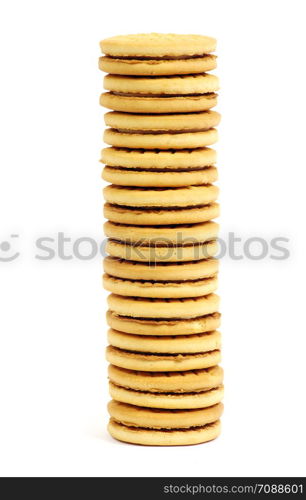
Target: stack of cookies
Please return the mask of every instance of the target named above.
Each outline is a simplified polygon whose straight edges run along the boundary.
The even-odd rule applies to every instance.
[[[105,114],[104,142],[111,146],[102,151],[103,179],[111,184],[104,189],[107,245],[108,256],[104,261],[104,288],[109,291],[107,320],[109,325],[107,355],[111,393],[109,433],[120,441],[148,445],[180,445],[200,443],[216,438],[220,431],[220,418],[223,408],[223,372],[220,366],[219,298],[216,294],[218,268],[217,249],[218,224],[212,220],[219,215],[218,188],[212,183],[217,180],[216,153],[210,146],[218,140],[216,128],[221,116],[211,109],[217,104],[218,77],[206,72],[216,68],[215,40],[206,36],[146,34],[113,37],[100,42],[103,55],[99,62],[100,69],[108,73],[104,80],[105,93],[101,95],[101,105],[111,110]]]

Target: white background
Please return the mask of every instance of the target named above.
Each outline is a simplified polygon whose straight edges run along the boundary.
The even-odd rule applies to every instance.
[[[187,2],[155,0],[152,4],[141,1],[2,0],[0,17],[1,73],[0,241],[10,241],[11,251],[0,253],[3,258],[17,251],[22,254],[12,262],[0,262],[1,316],[0,377],[1,382],[0,449],[1,475],[176,476],[305,475],[305,359],[305,50],[304,1],[191,0]],[[269,240],[275,236],[290,237],[290,259],[285,261],[261,260],[257,261],[224,259],[220,275],[223,319],[223,364],[226,375],[226,394],[222,436],[210,444],[177,448],[155,448],[126,445],[112,440],[106,433],[108,395],[104,349],[106,343],[105,296],[100,283],[101,259],[40,261],[35,258],[35,239],[40,236],[55,237],[60,230],[73,240],[84,235],[102,241],[101,166],[98,162],[103,126],[103,111],[97,103],[102,87],[102,74],[97,68],[100,39],[117,34],[152,31],[207,34],[218,38],[219,74],[222,84],[219,109],[223,116],[218,143],[223,234],[233,230],[242,237],[261,236]]]

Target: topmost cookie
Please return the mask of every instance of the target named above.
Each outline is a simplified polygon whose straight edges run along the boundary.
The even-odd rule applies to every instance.
[[[173,57],[193,56],[206,54],[214,51],[216,47],[216,39],[201,35],[162,34],[156,33],[149,34],[121,35],[105,39],[100,42],[101,51],[108,55],[114,57],[164,57],[168,56]]]

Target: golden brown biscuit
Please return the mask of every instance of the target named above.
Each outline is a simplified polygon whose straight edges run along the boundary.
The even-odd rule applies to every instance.
[[[195,280],[212,277],[218,272],[219,262],[217,259],[206,259],[198,261],[184,262],[164,262],[152,263],[128,261],[107,256],[104,260],[104,271],[111,276],[131,280],[163,281],[166,282],[177,282],[179,276],[179,281],[189,280]]]
[[[151,372],[182,371],[201,369],[216,366],[221,360],[220,350],[216,350],[200,353],[191,353],[175,354],[145,353],[126,351],[113,346],[108,346],[106,350],[106,358],[108,362],[116,366],[132,370],[138,370]]]
[[[202,73],[204,74],[158,77],[153,78],[149,77],[133,77],[117,75],[106,75],[104,78],[104,89],[117,94],[122,94],[128,97],[156,96],[160,97],[164,95],[172,95],[177,96],[185,95],[189,96],[194,94],[198,95],[216,92],[219,88],[219,80],[217,76],[207,73]]]
[[[221,117],[217,111],[203,111],[203,113],[189,113],[173,115],[138,115],[126,113],[121,113],[114,110],[104,114],[105,125],[118,130],[134,131],[163,132],[171,131],[192,132],[202,130],[208,130],[219,125]]]
[[[175,75],[184,74],[192,74],[203,73],[215,69],[217,65],[217,56],[210,54],[206,54],[201,56],[195,56],[175,59],[167,58],[167,55],[163,58],[149,58],[145,59],[130,57],[119,57],[121,58],[105,56],[99,58],[99,69],[107,73],[120,75],[141,76]]]
[[[194,185],[199,185],[211,183],[217,180],[218,176],[216,167],[205,167],[202,169],[193,169],[173,171],[143,170],[121,169],[117,167],[105,167],[102,172],[102,178],[106,181],[115,184],[125,186],[156,187],[178,187]]]
[[[209,204],[217,199],[219,194],[219,188],[211,183],[197,186],[190,186],[175,188],[148,188],[134,187],[110,185],[104,188],[103,192],[105,200],[111,204],[138,207],[189,207]]]
[[[222,401],[224,394],[224,389],[222,385],[214,388],[201,391],[180,393],[178,392],[153,392],[136,390],[123,387],[110,382],[109,385],[110,396],[117,401],[137,406],[164,409],[193,409],[209,407],[219,403]],[[179,372],[171,372],[173,375]]]
[[[106,252],[111,256],[126,260],[154,262],[174,262],[198,260],[207,259],[216,256],[218,249],[218,244],[215,240],[195,245],[176,246],[172,247],[162,246],[151,246],[140,244],[139,246],[113,240],[107,240],[105,248]]]
[[[201,223],[175,226],[137,226],[107,222],[104,225],[104,232],[107,237],[120,241],[125,241],[131,244],[144,245],[146,244],[168,246],[175,245],[179,246],[184,245],[196,245],[203,242],[210,241],[218,236],[219,225],[215,222],[210,221]]]
[[[198,148],[213,145],[218,139],[218,131],[214,128],[203,131],[199,131],[178,133],[170,132],[161,134],[149,133],[117,131],[116,129],[111,128],[105,130],[103,138],[105,143],[115,147],[150,149],[159,149],[164,150],[175,149]]]
[[[158,430],[136,427],[129,427],[121,424],[112,419],[111,418],[107,429],[111,435],[118,440],[130,443],[142,445],[163,446],[179,446],[203,443],[214,439],[218,437],[221,431],[221,425],[219,420],[213,423],[207,424],[202,427],[197,427],[188,429]]]
[[[108,404],[108,411],[111,417],[121,424],[128,426],[149,428],[153,429],[168,428],[185,428],[202,426],[215,421],[219,419],[223,412],[223,404],[219,403],[206,408],[187,410],[175,410],[153,409],[131,405],[112,400]]]
[[[107,299],[109,308],[117,314],[127,316],[149,318],[192,318],[217,312],[219,307],[219,298],[216,294],[211,294],[201,297],[174,299],[159,299],[121,296],[120,295],[110,294]]]
[[[134,280],[119,278],[106,274],[103,277],[103,285],[106,290],[119,295],[127,296],[159,298],[175,298],[198,297],[209,294],[216,291],[218,284],[217,276],[215,276],[198,280],[187,281],[176,281],[172,282],[162,281],[156,281]]]
[[[116,167],[130,169],[137,169],[153,171],[154,170],[186,170],[211,166],[215,163],[217,158],[216,151],[207,147],[190,150],[150,151],[135,149],[131,149],[110,147],[101,150],[101,162],[106,164],[110,167]]]
[[[214,330],[220,327],[221,320],[221,316],[219,312],[217,312],[199,317],[190,319],[155,319],[135,318],[119,315],[109,310],[106,315],[107,322],[110,327],[121,332],[139,335],[170,336],[187,335],[213,331]]]
[[[115,330],[109,328],[107,336],[110,345],[127,350],[154,353],[190,353],[205,352],[220,349],[221,345],[221,337],[220,332],[216,331],[187,335],[165,336],[141,335],[129,334]]]
[[[110,92],[107,92],[100,95],[100,105],[110,110],[133,113],[153,113],[157,114],[162,113],[186,113],[204,111],[211,109],[217,105],[217,93],[209,93],[196,95],[174,96],[170,95],[167,97],[150,97],[131,95],[121,95]]]
[[[145,226],[150,225],[173,225],[199,223],[211,220],[219,216],[219,203],[213,203],[194,207],[174,208],[168,207],[164,208],[152,207],[153,208],[143,207],[127,207],[106,203],[104,206],[104,217],[110,221],[121,224],[128,224]]]
[[[179,131],[183,132],[192,131],[199,131],[208,130],[218,125],[221,117],[219,113],[215,111],[204,111],[206,112],[178,114],[148,115],[143,114],[141,115],[118,112],[107,112],[104,116],[105,124],[113,129],[129,131],[152,131],[156,132]]]
[[[120,57],[128,56],[137,57],[162,57],[167,56],[176,57],[201,55],[215,51],[216,47],[216,39],[201,35],[166,34],[156,33],[146,33],[144,34],[120,35],[105,39],[100,42],[101,51],[109,56]]]
[[[223,369],[219,366],[215,366],[210,368],[180,372],[151,372],[137,371],[120,368],[109,364],[108,373],[110,381],[118,386],[140,391],[155,393],[181,393],[200,392],[219,387],[223,381]]]

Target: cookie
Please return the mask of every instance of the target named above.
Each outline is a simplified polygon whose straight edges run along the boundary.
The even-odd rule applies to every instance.
[[[158,299],[120,296],[115,294],[110,294],[107,299],[110,310],[120,315],[127,316],[149,318],[193,318],[199,316],[213,313],[218,311],[219,303],[219,297],[213,293],[202,297],[175,299]]]
[[[173,76],[162,76],[153,78],[149,77],[133,77],[117,75],[106,75],[104,78],[104,89],[113,93],[125,96],[137,97],[150,96],[149,98],[168,96],[190,96],[199,95],[216,92],[219,88],[219,80],[217,76],[209,73],[202,73],[204,74]]]
[[[107,237],[114,239],[118,241],[123,241],[140,245],[146,244],[167,246],[176,245],[196,245],[203,242],[210,241],[217,238],[218,234],[219,226],[216,222],[209,221],[201,223],[181,225],[177,226],[137,226],[108,222],[104,223],[104,232]]]
[[[104,217],[112,222],[123,224],[142,225],[172,225],[199,223],[211,220],[219,216],[219,204],[215,203],[193,207],[177,208],[166,207],[168,208],[128,207],[106,203],[104,206]]]
[[[220,385],[214,388],[201,391],[180,393],[178,392],[153,392],[136,390],[123,387],[110,382],[109,387],[110,396],[117,401],[137,406],[164,409],[195,409],[208,407],[220,403],[224,396],[224,389],[222,385]],[[173,375],[179,372],[171,372]]]
[[[214,257],[218,252],[218,244],[215,240],[200,244],[180,246],[150,246],[142,244],[136,245],[120,242],[113,240],[107,240],[105,247],[105,251],[111,256],[126,260],[154,262],[176,262],[198,260]]]
[[[199,427],[215,421],[219,419],[223,412],[223,404],[221,403],[205,408],[186,410],[175,410],[153,409],[131,405],[112,400],[108,404],[108,411],[111,417],[119,423],[127,426],[136,427],[141,427],[155,429],[180,428]]]
[[[220,420],[201,427],[186,429],[174,429],[158,430],[136,427],[128,427],[117,422],[111,418],[107,429],[113,438],[128,443],[151,446],[178,446],[198,444],[210,441],[217,438],[221,431],[221,425]]]
[[[177,446],[197,444],[213,440],[218,437],[221,431],[221,425],[219,420],[215,422],[199,427],[187,429],[175,429],[158,430],[136,427],[129,427],[121,424],[112,419],[109,420],[108,430],[112,437],[116,438],[118,440],[130,443],[142,445],[163,446]]]
[[[104,260],[104,272],[114,277],[132,280],[139,280],[173,282],[173,286],[178,281],[184,281],[197,280],[214,276],[218,272],[219,262],[217,259],[206,259],[198,261],[184,262],[162,262],[154,263],[127,261],[108,256]]]
[[[204,332],[210,332],[220,327],[221,320],[221,316],[219,312],[217,312],[190,319],[146,319],[141,317],[135,318],[119,315],[114,312],[109,310],[106,314],[106,319],[109,326],[116,330],[130,334],[149,336],[174,336],[200,334]]]
[[[154,353],[190,353],[205,352],[220,349],[221,343],[221,337],[220,332],[216,331],[187,335],[166,336],[142,335],[128,334],[109,328],[107,336],[109,344],[124,350],[136,351]]]
[[[145,353],[126,351],[113,346],[108,346],[106,350],[106,360],[113,365],[126,369],[152,372],[181,371],[200,369],[216,366],[221,360],[220,350],[214,350],[201,353],[181,354],[179,353],[175,354]]]
[[[130,169],[106,166],[102,172],[102,178],[106,181],[115,184],[125,186],[158,187],[176,187],[192,185],[200,185],[214,182],[218,179],[217,169],[214,167],[206,167],[198,169],[179,170],[175,171],[152,170]]]
[[[200,56],[195,56],[173,59],[169,57],[159,58],[145,58],[147,59],[136,58],[132,56],[124,58],[104,56],[99,58],[99,69],[107,73],[114,74],[136,76],[151,76],[168,75],[191,74],[203,73],[215,69],[217,65],[217,57],[212,54],[207,54]]]
[[[132,113],[186,113],[203,111],[211,109],[217,105],[217,93],[209,93],[198,95],[174,96],[170,95],[166,97],[152,97],[125,95],[120,95],[110,92],[101,94],[100,99],[100,105],[108,109]]]
[[[113,365],[109,365],[108,370],[109,379],[114,384],[118,386],[137,391],[141,391],[153,393],[180,393],[194,393],[206,391],[212,389],[217,388],[223,383],[223,369],[219,366],[215,366],[208,368],[181,372],[177,371],[173,372],[161,372],[135,371],[117,367]],[[118,400],[117,397],[112,398]]]
[[[164,151],[149,151],[136,149],[132,149],[109,147],[111,148],[104,148],[101,152],[101,162],[105,164],[109,167],[116,167],[130,169],[137,169],[153,171],[155,169],[159,171],[167,170],[186,170],[211,166],[216,163],[217,158],[216,151],[210,148],[205,147],[192,150],[188,149],[178,151],[174,150]],[[157,188],[160,185],[156,184]]]
[[[164,133],[168,131],[192,132],[208,130],[218,125],[220,121],[221,117],[218,112],[209,110],[204,112],[179,114],[139,115],[117,112],[107,112],[104,116],[106,126],[119,130],[129,132],[155,132]]]
[[[218,198],[219,190],[217,186],[210,184],[173,188],[151,188],[131,187],[111,185],[104,188],[103,192],[105,200],[111,204],[138,207],[187,207],[205,205],[213,202]]]
[[[106,290],[119,295],[140,297],[157,298],[175,298],[198,297],[209,294],[216,291],[218,284],[217,276],[201,279],[200,280],[167,282],[163,281],[153,281],[138,280],[140,281],[119,278],[106,274],[103,277],[103,285]]]
[[[174,76],[158,76],[154,78],[146,77],[133,77],[117,75],[107,75],[104,79],[104,89],[111,91],[101,95],[100,100],[100,104],[105,107],[113,110],[134,113],[185,113],[195,112],[209,110],[217,104],[217,96],[216,91],[219,87],[219,82],[217,76],[206,73],[201,74]]]
[[[166,150],[174,148],[177,149],[198,148],[214,144],[218,139],[218,131],[214,128],[204,131],[187,132],[177,133],[173,132],[169,133],[143,133],[119,131],[115,129],[111,128],[105,130],[103,138],[105,143],[116,147],[155,149],[159,149]]]
[[[174,57],[193,56],[206,54],[215,51],[216,47],[216,41],[214,38],[201,35],[164,34],[157,33],[147,33],[143,34],[121,35],[108,38],[100,42],[101,51],[106,54],[113,57],[158,57],[158,58],[167,56]]]

